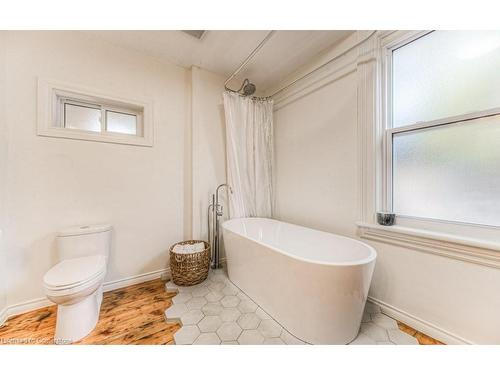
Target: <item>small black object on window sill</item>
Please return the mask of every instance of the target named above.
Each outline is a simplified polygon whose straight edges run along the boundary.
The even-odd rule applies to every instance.
[[[390,226],[394,225],[395,221],[395,215],[394,213],[386,212],[377,212],[377,220],[378,224],[385,226]]]

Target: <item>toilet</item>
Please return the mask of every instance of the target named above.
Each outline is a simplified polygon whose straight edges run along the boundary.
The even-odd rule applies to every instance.
[[[72,227],[62,230],[57,234],[56,243],[59,263],[52,267],[44,276],[43,285],[47,298],[57,305],[57,318],[55,335],[54,339],[56,343],[69,343],[77,341],[88,335],[95,327],[97,323],[103,294],[102,285],[106,274],[111,240],[112,226],[107,224]]]

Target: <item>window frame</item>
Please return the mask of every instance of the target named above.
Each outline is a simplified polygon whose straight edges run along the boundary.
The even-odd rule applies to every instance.
[[[455,123],[492,116],[500,115],[500,107],[487,110],[471,112],[466,114],[441,118],[430,121],[425,121],[398,127],[393,127],[392,111],[392,57],[393,51],[433,32],[432,30],[422,31],[396,32],[381,42],[380,88],[381,92],[380,103],[382,127],[381,131],[382,153],[382,173],[379,211],[393,212],[393,135],[428,128],[433,128],[441,126],[448,126]],[[455,234],[460,235],[465,228],[468,235],[488,238],[493,237],[500,227],[494,225],[482,224],[406,215],[401,215],[396,213],[398,225],[418,229]]]
[[[38,79],[38,112],[37,135],[42,136],[121,144],[153,147],[153,140],[152,103],[144,100],[127,99],[111,94],[105,94],[89,88],[65,83]],[[100,131],[66,128],[64,121],[64,110],[66,104],[83,106],[101,110]],[[107,111],[136,116],[136,124],[137,134],[118,133],[107,130]]]

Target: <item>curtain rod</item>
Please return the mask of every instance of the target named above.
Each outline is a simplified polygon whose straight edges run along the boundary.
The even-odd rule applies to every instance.
[[[338,55],[335,56],[329,60],[317,67],[311,71],[298,78],[271,94],[268,98],[271,98],[284,91],[298,82],[314,73],[327,65],[343,56],[369,39],[378,31],[374,30],[365,38]]]
[[[316,68],[300,77],[299,77],[270,95],[266,97],[258,98],[263,100],[272,98],[290,87],[294,85],[301,80],[306,78],[322,68],[336,60],[345,55],[362,44],[373,36],[378,30],[374,30],[366,37],[346,50],[330,59]],[[225,89],[229,91],[236,92],[226,86],[245,66],[246,66],[255,55],[266,43],[275,33],[276,31],[272,29],[266,36],[259,44],[250,54],[240,65],[233,73],[230,77],[228,77],[224,84]]]
[[[233,73],[224,83],[225,90],[233,91],[235,91],[228,88],[227,85],[243,68],[247,65],[254,56],[267,42],[275,33],[276,32],[275,30],[271,30],[266,36],[259,44],[250,54],[240,65]]]

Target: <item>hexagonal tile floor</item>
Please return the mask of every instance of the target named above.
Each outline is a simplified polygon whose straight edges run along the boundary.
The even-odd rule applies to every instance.
[[[307,344],[292,335],[229,280],[223,269],[211,270],[208,278],[200,284],[189,287],[177,286],[171,281],[166,284],[167,292],[178,291],[177,295],[172,300],[174,304],[165,311],[167,322],[179,322],[183,325],[174,335],[175,344],[249,344],[280,345]],[[418,344],[417,340],[408,334],[399,330],[396,320],[382,314],[379,308],[371,303],[367,303],[358,337],[349,344],[356,345],[376,344],[399,345]]]

